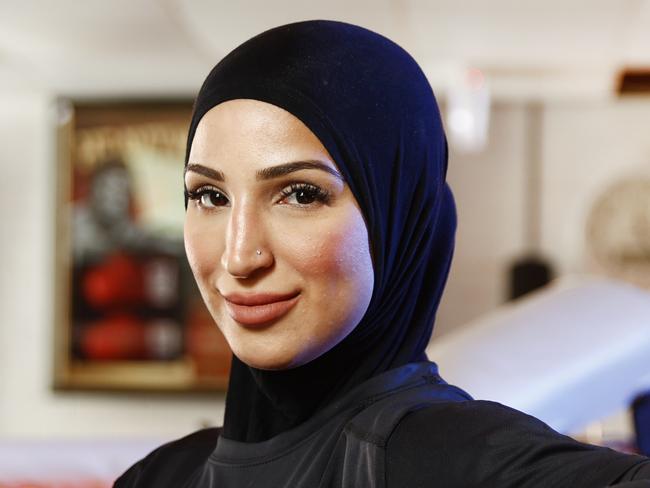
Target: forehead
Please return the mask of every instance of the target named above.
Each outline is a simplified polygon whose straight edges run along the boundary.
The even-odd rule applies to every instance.
[[[265,102],[247,99],[236,99],[221,103],[209,110],[202,118],[197,126],[190,152],[189,163],[195,163],[220,165],[232,161],[245,162],[262,166],[282,163],[291,160],[310,158],[323,160],[334,167],[337,167],[320,141],[302,121],[286,110]]]

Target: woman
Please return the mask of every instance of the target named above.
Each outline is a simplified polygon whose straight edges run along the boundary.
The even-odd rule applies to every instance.
[[[629,479],[650,478],[650,460],[583,444],[556,433],[536,419],[493,402],[473,401],[467,393],[444,382],[424,354],[451,261],[456,221],[452,195],[446,183],[447,147],[436,103],[428,82],[415,61],[397,45],[382,36],[353,25],[329,21],[309,21],[280,26],[252,38],[225,57],[209,74],[197,97],[189,133],[185,172],[186,206],[185,244],[189,261],[206,304],[234,352],[223,428],[203,430],[157,449],[117,480],[115,487],[237,487],[586,486],[604,486]]]

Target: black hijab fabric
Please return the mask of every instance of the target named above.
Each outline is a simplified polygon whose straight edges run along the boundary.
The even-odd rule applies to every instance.
[[[366,220],[371,246],[375,280],[372,298],[366,314],[349,336],[325,354],[302,366],[285,371],[266,371],[249,367],[234,357],[233,361],[222,436],[249,443],[265,440],[301,423],[328,402],[371,377],[404,364],[425,359],[425,352],[452,258],[456,220],[453,197],[445,181],[447,165],[447,146],[436,101],[427,79],[413,58],[394,42],[372,31],[342,22],[319,20],[293,23],[268,30],[239,46],[213,68],[196,98],[188,139],[186,165],[196,127],[205,113],[218,104],[231,99],[254,99],[280,106],[301,120],[319,139],[332,156],[358,202]]]

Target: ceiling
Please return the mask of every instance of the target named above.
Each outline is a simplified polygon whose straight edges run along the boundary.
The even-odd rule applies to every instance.
[[[188,95],[194,93],[211,67],[225,54],[248,38],[268,28],[288,22],[313,18],[335,19],[359,24],[384,34],[401,44],[419,61],[438,94],[442,96],[458,71],[471,67],[483,70],[495,99],[578,98],[603,98],[612,96],[619,71],[625,66],[650,67],[650,0],[330,0],[326,1],[262,0],[225,1],[219,0],[56,0],[3,0],[0,4],[0,90],[39,90],[74,96],[137,96]]]

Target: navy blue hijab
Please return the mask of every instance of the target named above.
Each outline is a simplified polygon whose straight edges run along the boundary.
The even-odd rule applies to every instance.
[[[447,146],[437,104],[427,79],[413,58],[397,44],[372,31],[342,22],[318,20],[287,24],[261,33],[236,48],[212,69],[197,95],[189,133],[186,162],[198,122],[213,106],[231,99],[254,99],[280,106],[301,120],[319,139],[335,161],[360,206],[367,225],[373,259],[374,287],[369,309],[354,331],[327,353],[302,366],[285,371],[267,371],[251,368],[234,356],[227,399],[223,435],[237,441],[254,442],[265,440],[300,424],[327,403],[372,376],[407,363],[426,359],[425,352],[452,258],[456,220],[453,197],[445,181],[447,165]]]

